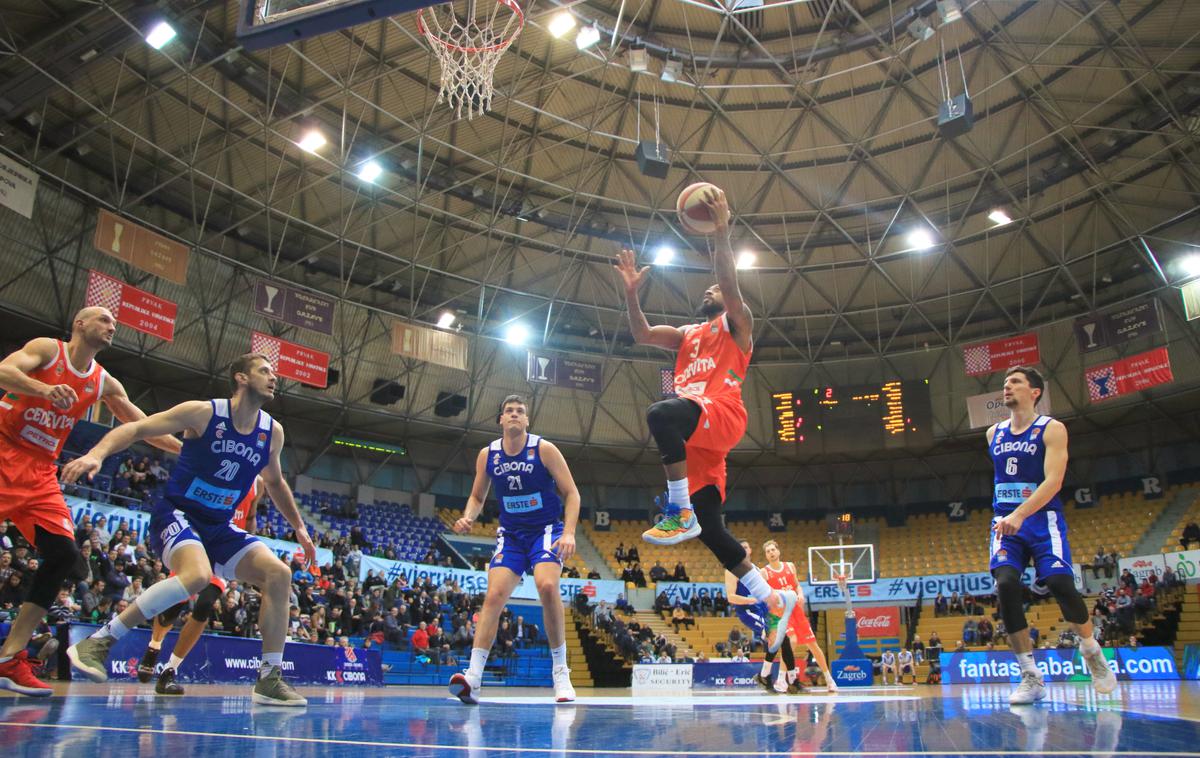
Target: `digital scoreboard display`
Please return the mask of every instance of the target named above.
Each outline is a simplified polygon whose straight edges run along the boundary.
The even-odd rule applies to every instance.
[[[814,453],[841,453],[917,447],[932,443],[932,410],[927,380],[904,381],[894,380],[878,385],[837,386],[777,392],[772,394],[774,431],[777,444],[794,444],[799,450]]]

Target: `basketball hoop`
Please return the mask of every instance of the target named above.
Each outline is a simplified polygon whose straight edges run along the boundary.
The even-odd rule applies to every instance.
[[[465,103],[468,120],[489,110],[493,94],[493,74],[500,58],[520,33],[524,24],[524,15],[516,0],[461,0],[457,3],[449,2],[419,10],[417,16],[418,31],[427,38],[440,63],[441,73],[438,102],[447,102],[460,118]],[[490,13],[480,18],[475,17],[479,2],[493,4]],[[455,11],[458,5],[466,10],[461,15]],[[504,24],[498,25],[503,16]]]
[[[848,575],[840,573],[834,576],[837,585],[845,597],[849,598],[848,583]]]

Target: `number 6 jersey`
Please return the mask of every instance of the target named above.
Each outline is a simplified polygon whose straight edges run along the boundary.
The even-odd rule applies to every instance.
[[[505,453],[502,439],[495,440],[489,445],[486,464],[500,509],[499,525],[506,530],[539,529],[562,520],[563,508],[554,479],[541,460],[540,436],[527,433],[524,446],[516,456],[510,456]]]
[[[273,423],[271,416],[260,409],[255,426],[249,434],[239,434],[230,417],[230,399],[214,399],[212,416],[202,436],[184,440],[179,459],[171,471],[164,495],[175,507],[189,516],[213,523],[229,521],[238,505],[254,485],[257,476],[270,460]]]
[[[996,514],[1003,516],[1011,513],[1027,499],[1044,480],[1045,454],[1044,436],[1046,425],[1053,419],[1045,415],[1039,415],[1028,428],[1019,434],[1014,434],[1010,426],[1012,420],[1006,420],[997,424],[989,451],[995,469],[993,506]],[[1063,503],[1056,492],[1054,496],[1041,510],[1062,511]]]

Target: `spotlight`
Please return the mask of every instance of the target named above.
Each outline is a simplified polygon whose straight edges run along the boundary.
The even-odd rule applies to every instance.
[[[936,33],[929,23],[922,18],[918,17],[911,22],[907,30],[909,35],[918,42],[928,40]]]
[[[742,251],[738,256],[736,262],[736,269],[748,269],[753,267],[756,262],[756,254],[749,251]]]
[[[997,208],[992,210],[988,215],[989,219],[998,226],[1009,224],[1012,220],[1010,216],[1002,209]]]
[[[924,250],[933,247],[935,243],[934,235],[927,229],[921,227],[910,232],[907,237],[907,241],[910,248],[920,250]]]
[[[453,312],[448,311],[444,311],[439,317],[437,324],[438,327],[444,329],[449,329],[454,325],[456,318]]]
[[[576,22],[574,16],[570,13],[566,11],[561,11],[552,18],[548,26],[549,33],[556,38],[561,38],[575,26]]]
[[[636,42],[630,45],[628,52],[628,64],[631,71],[636,72],[643,72],[648,70],[649,56],[644,43]]]
[[[667,245],[663,245],[656,249],[654,260],[654,265],[664,266],[669,264],[674,259],[675,253],[674,249]]]
[[[576,45],[578,50],[583,50],[597,43],[600,38],[600,33],[598,27],[594,24],[581,28],[576,37]]]
[[[1181,258],[1177,266],[1185,278],[1200,277],[1200,254],[1191,254]]]
[[[154,49],[159,50],[168,43],[176,36],[176,32],[172,25],[165,21],[161,21],[150,29],[145,38],[148,44]]]
[[[665,82],[671,83],[677,81],[682,71],[682,60],[673,53],[668,56],[661,74],[661,79]]]
[[[942,24],[949,24],[962,18],[962,12],[959,0],[938,0],[937,5]]]
[[[298,143],[299,147],[307,152],[314,153],[326,144],[326,139],[322,133],[316,129],[312,129],[305,133]]]
[[[530,335],[528,327],[520,322],[511,324],[506,328],[504,338],[506,342],[517,346],[522,345],[528,340]]]
[[[363,182],[373,183],[383,174],[383,167],[377,162],[372,160],[363,164],[358,170],[357,175]]]

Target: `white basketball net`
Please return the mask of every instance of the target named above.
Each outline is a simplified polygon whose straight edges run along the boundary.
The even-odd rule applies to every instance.
[[[493,75],[500,58],[520,33],[524,23],[524,16],[516,0],[468,0],[458,3],[448,2],[418,11],[418,28],[427,38],[440,63],[441,72],[438,102],[447,102],[460,118],[465,105],[468,120],[489,110],[493,94]],[[476,13],[477,2],[483,4],[490,9],[484,16]],[[460,6],[466,9],[463,14],[454,12]]]

